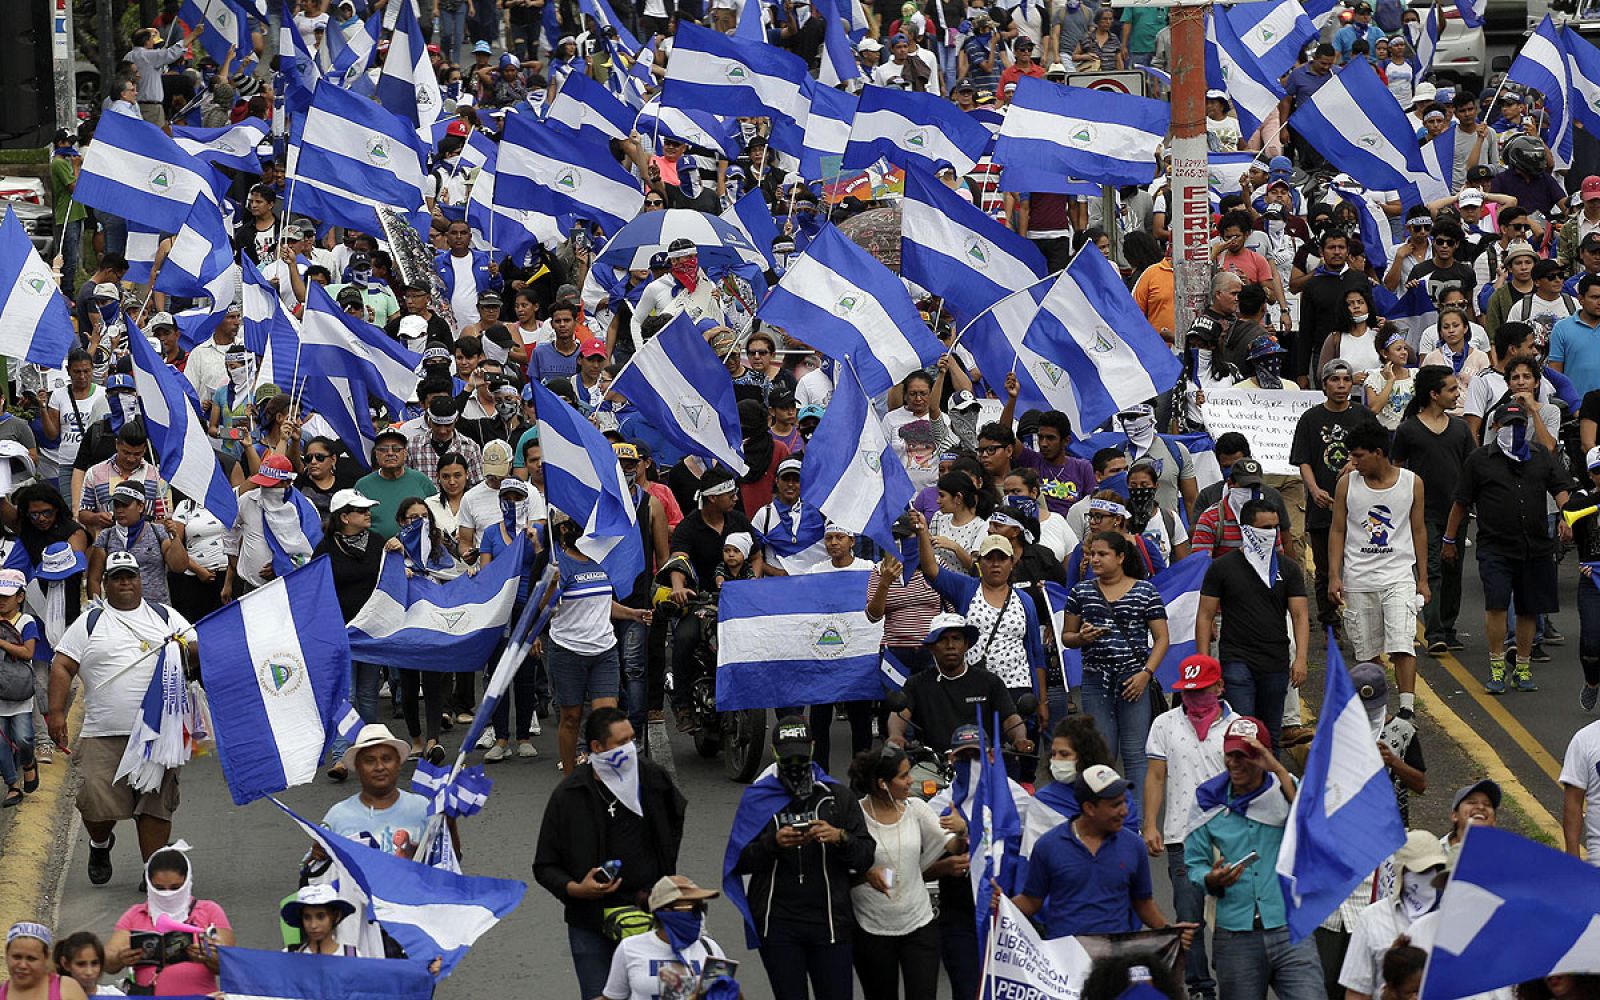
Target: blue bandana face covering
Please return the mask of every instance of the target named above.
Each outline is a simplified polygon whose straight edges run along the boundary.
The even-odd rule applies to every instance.
[[[698,911],[687,911],[663,909],[655,912],[655,918],[665,933],[669,943],[676,952],[683,952],[702,937],[704,914]]]

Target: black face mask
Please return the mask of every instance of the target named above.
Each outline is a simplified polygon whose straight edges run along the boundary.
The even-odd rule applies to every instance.
[[[1153,487],[1129,487],[1130,513],[1130,526],[1137,532],[1142,532],[1147,523],[1152,519],[1156,510],[1156,501],[1157,489]]]
[[[779,760],[777,772],[780,783],[796,800],[802,800],[809,796],[815,784],[812,760],[808,757],[804,758],[795,757]]]

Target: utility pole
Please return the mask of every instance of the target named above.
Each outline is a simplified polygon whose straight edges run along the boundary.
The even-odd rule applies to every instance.
[[[118,56],[112,8],[112,0],[97,0],[95,33],[98,46],[97,57],[102,93],[110,93]]]
[[[73,31],[73,13],[70,0],[50,0],[52,73],[55,101],[55,125],[57,129],[71,129],[75,131],[77,126],[76,79],[74,68],[76,46]]]
[[[1211,276],[1208,145],[1205,124],[1205,20],[1209,3],[1183,3],[1172,7],[1169,14],[1172,87],[1171,97],[1172,167],[1170,190],[1174,220],[1172,242],[1176,306],[1174,336],[1174,349],[1181,349],[1187,331],[1208,302]]]

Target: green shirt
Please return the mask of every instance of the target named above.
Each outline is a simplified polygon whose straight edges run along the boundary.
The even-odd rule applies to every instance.
[[[1153,52],[1156,46],[1156,38],[1160,31],[1168,22],[1168,11],[1163,7],[1131,7],[1123,10],[1121,14],[1121,22],[1130,26],[1125,48],[1129,52]]]
[[[77,221],[86,218],[86,208],[72,197],[75,180],[72,158],[64,156],[53,156],[50,163],[50,185],[55,224],[59,226],[71,221]]]
[[[400,312],[400,306],[393,292],[385,288],[375,291],[369,288],[362,288],[364,303],[373,312],[372,324],[381,328],[386,326],[391,319]],[[338,295],[348,284],[330,284],[326,290],[336,302]]]
[[[364,495],[379,502],[372,510],[372,531],[386,539],[394,537],[398,531],[396,517],[400,503],[410,497],[428,498],[438,492],[436,484],[424,474],[414,469],[406,468],[398,479],[389,479],[374,471],[355,482],[355,488]]]
[[[1286,926],[1287,920],[1282,890],[1276,867],[1285,828],[1250,819],[1226,808],[1187,836],[1184,848],[1184,861],[1189,879],[1204,890],[1204,880],[1218,857],[1234,862],[1255,850],[1260,859],[1245,868],[1239,880],[1225,890],[1217,900],[1215,913],[1216,927],[1231,931],[1247,932],[1253,929],[1255,916],[1259,913],[1262,928],[1270,930]],[[1230,802],[1236,797],[1230,787],[1227,794]],[[1268,794],[1282,795],[1281,790],[1273,789]]]

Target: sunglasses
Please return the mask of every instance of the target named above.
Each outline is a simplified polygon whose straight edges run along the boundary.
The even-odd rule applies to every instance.
[[[324,461],[332,458],[331,454],[307,453],[305,457],[309,461]]]
[[[374,449],[376,453],[385,454],[403,453],[406,450],[404,445],[393,444],[379,445]]]
[[[1431,222],[1419,222],[1415,223],[1408,223],[1407,228],[1414,231],[1425,232],[1430,231],[1432,227]]]
[[[664,200],[658,199],[647,199],[643,202],[645,207],[664,207]]]
[[[772,352],[766,349],[747,349],[747,354],[753,357],[770,355]]]
[[[1439,237],[1434,240],[1435,246],[1454,246],[1459,242],[1453,238],[1443,237]]]

